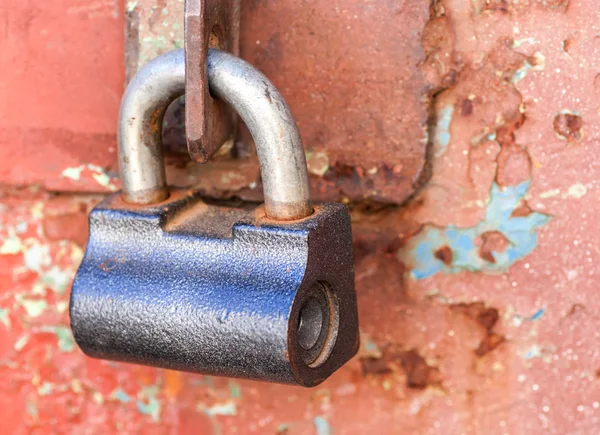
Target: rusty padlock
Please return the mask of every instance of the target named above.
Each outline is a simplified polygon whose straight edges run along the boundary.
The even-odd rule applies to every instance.
[[[359,339],[349,211],[345,205],[332,203],[310,204],[305,155],[294,118],[279,92],[264,75],[241,59],[219,50],[210,50],[208,59],[209,85],[212,95],[230,104],[245,121],[256,143],[265,197],[264,206],[239,208],[205,203],[195,191],[167,189],[161,142],[161,123],[168,104],[184,92],[185,73],[183,49],[165,54],[148,63],[128,86],[122,102],[119,125],[119,160],[123,191],[106,199],[90,213],[90,240],[73,285],[70,308],[72,330],[79,346],[88,356],[194,372],[312,386],[324,380],[357,352]]]

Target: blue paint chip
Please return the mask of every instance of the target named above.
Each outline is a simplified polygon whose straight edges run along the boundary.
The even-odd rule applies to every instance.
[[[413,278],[418,280],[433,276],[437,273],[458,273],[463,271],[500,272],[507,270],[514,263],[530,254],[536,248],[538,239],[537,230],[551,221],[551,216],[536,211],[526,216],[511,216],[524,198],[530,186],[530,182],[526,181],[518,185],[502,188],[494,183],[491,188],[490,199],[486,209],[484,220],[472,227],[462,228],[452,225],[442,228],[427,224],[421,232],[412,238],[405,249],[399,251],[400,259],[410,267]],[[491,252],[495,262],[487,261],[478,254],[482,235],[490,232],[499,232],[507,239],[508,245],[503,252]],[[435,256],[435,252],[446,245],[452,252],[451,264],[446,264]]]
[[[546,310],[542,308],[542,309],[539,310],[528,319],[528,320],[533,321],[539,320],[545,313]]]

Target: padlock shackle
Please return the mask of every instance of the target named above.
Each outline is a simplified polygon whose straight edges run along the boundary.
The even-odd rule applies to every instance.
[[[129,203],[142,205],[158,203],[167,199],[169,195],[167,187],[162,142],[162,126],[164,115],[170,103],[185,92],[185,67],[183,50],[174,50],[161,55],[144,65],[130,82],[127,87],[121,102],[118,129],[119,170],[123,188],[122,192],[124,200]]]
[[[240,116],[250,131],[254,140],[260,166],[265,202],[265,209],[268,217],[278,220],[300,219],[309,216],[314,211],[311,207],[306,159],[300,134],[295,119],[283,97],[267,77],[247,62],[222,50],[210,49],[208,57],[208,74],[209,88],[212,96],[228,103]]]
[[[294,117],[281,95],[270,81],[259,71],[246,62],[230,54],[217,50],[210,50],[208,58],[209,88],[213,96],[226,102],[237,112],[247,125],[256,144],[265,199],[265,212],[268,217],[277,220],[302,219],[313,212],[310,202],[307,168],[303,146]],[[144,66],[129,84],[122,101],[119,122],[119,164],[125,202],[137,204],[153,204],[164,200],[168,197],[161,137],[163,117],[169,104],[185,91],[185,57],[183,48],[161,55]]]

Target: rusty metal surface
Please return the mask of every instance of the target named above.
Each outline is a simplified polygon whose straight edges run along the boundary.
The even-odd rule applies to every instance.
[[[282,2],[278,1],[242,2],[242,23],[240,33],[241,56],[266,74],[281,90],[297,119],[306,149],[315,198],[333,200],[344,197],[354,200],[370,199],[399,204],[412,194],[420,183],[424,165],[427,143],[428,96],[435,88],[417,67],[425,58],[418,29],[425,24],[429,11],[427,3],[373,2],[367,5],[339,0],[332,2]],[[140,58],[146,60],[157,53],[156,41],[169,34],[173,42],[162,47],[163,51],[183,41],[183,33],[171,24],[153,29],[144,26],[128,42],[128,51],[140,53]],[[166,146],[180,149],[184,142],[182,108],[170,111],[168,115]],[[238,157],[254,153],[250,134],[243,134],[235,149]],[[140,0],[134,10],[135,16],[148,16],[157,7],[153,0]],[[168,2],[163,9],[170,12],[164,17],[170,23],[176,22],[179,12],[177,4]],[[251,172],[240,175],[255,177]]]
[[[354,200],[370,199],[399,204],[415,191],[425,160],[428,95],[433,88],[418,67],[426,57],[420,41],[429,12],[427,3],[412,2],[395,6],[394,2],[373,2],[369,4],[282,2],[242,3],[241,54],[274,80],[297,118],[306,147],[314,198],[324,200],[337,200],[342,197]],[[37,183],[51,190],[105,192],[117,189],[115,122],[119,98],[123,91],[122,26],[127,26],[126,66],[129,77],[142,65],[162,52],[183,46],[183,1],[142,0],[113,3],[114,9],[104,6],[81,8],[71,2],[46,4],[39,12],[55,25],[47,36],[53,44],[71,48],[65,50],[31,49],[39,43],[23,37],[18,44],[2,42],[2,50],[15,56],[25,50],[34,62],[7,71],[22,70],[33,82],[40,73],[36,65],[49,64],[75,73],[59,79],[60,86],[45,84],[45,89],[69,89],[69,97],[42,94],[20,99],[19,95],[29,95],[31,87],[24,85],[7,88],[0,127],[1,152],[0,182],[7,184]],[[245,133],[237,144],[223,147],[225,155],[235,154],[248,172],[239,172],[235,183],[220,182],[214,188],[195,175],[196,171],[220,171],[219,167],[181,171],[186,157],[172,158],[171,170],[180,187],[200,183],[202,188],[221,197],[239,189],[239,195],[247,198],[258,178],[258,170],[251,170],[254,159],[250,135]],[[166,129],[167,141],[173,148],[184,149],[186,145],[182,127],[185,122],[183,107],[173,106]],[[27,22],[29,12],[39,7],[26,8],[22,1],[6,14],[17,22]],[[78,40],[65,42],[64,30],[70,26],[81,36]],[[32,157],[40,146],[47,150],[44,165]],[[26,107],[20,101],[43,100],[39,107]],[[52,110],[54,100],[63,108],[62,100],[70,102],[61,110]],[[65,60],[63,53],[83,53]],[[60,18],[66,8],[74,14]],[[41,116],[39,125],[27,121]],[[10,81],[19,81],[19,76],[11,76]],[[236,181],[248,180],[242,187]],[[312,20],[312,10],[319,19]],[[223,181],[231,178],[222,173]],[[82,94],[85,101],[76,102]]]
[[[425,163],[427,139],[428,97],[433,88],[419,66],[426,58],[421,42],[423,28],[429,16],[429,3],[419,1],[374,1],[370,2],[341,0],[323,1],[306,0],[296,1],[267,0],[244,2],[242,9],[241,56],[263,71],[281,90],[296,117],[308,154],[309,168],[315,178],[317,194],[322,197],[347,197],[354,200],[368,199],[399,204],[415,192]]]
[[[186,53],[185,118],[185,132],[189,154],[194,161],[205,163],[227,141],[234,141],[236,132],[236,113],[223,102],[212,99],[209,91],[207,66],[208,48],[216,48],[238,56],[239,52],[240,0],[185,0],[184,17],[184,45]]]
[[[528,0],[523,2],[439,0],[413,7],[430,7],[420,19],[395,16],[408,38],[389,42],[400,52],[422,49],[424,62],[407,65],[433,85],[431,132],[431,181],[402,208],[365,203],[353,210],[357,286],[362,345],[358,357],[314,392],[213,379],[90,361],[77,355],[65,334],[67,290],[82,251],[73,243],[86,219],[82,196],[18,198],[2,199],[0,239],[1,369],[8,381],[0,386],[2,433],[60,430],[67,433],[179,433],[398,434],[594,434],[600,432],[600,324],[598,294],[600,227],[598,223],[600,169],[595,158],[599,143],[600,47],[597,5],[593,2]],[[23,158],[15,159],[0,146],[3,180],[37,180],[60,189],[88,189],[108,180],[89,163],[97,158],[102,141],[26,129],[2,138],[3,143],[23,145]],[[201,181],[206,193],[251,196],[260,189],[256,160],[216,161],[202,167],[169,157],[168,173],[177,184]],[[338,165],[346,188],[315,174],[313,188],[337,195],[350,191],[361,198],[359,179],[375,175]],[[313,173],[328,173],[332,162],[318,150],[307,159]],[[321,16],[321,32],[326,33],[332,14]],[[364,2],[374,9],[403,2]],[[43,165],[39,160],[39,150],[45,143],[49,150]],[[389,190],[394,203],[393,182],[375,181]],[[283,48],[298,29],[281,39]],[[244,2],[256,11],[262,2]],[[419,117],[406,105],[406,117]],[[70,177],[55,178],[64,169]],[[79,117],[71,125],[82,126]]]

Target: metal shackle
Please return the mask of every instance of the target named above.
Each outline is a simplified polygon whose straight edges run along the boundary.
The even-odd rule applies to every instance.
[[[211,49],[208,56],[208,70],[210,94],[232,106],[247,125],[255,142],[260,168],[264,193],[266,215],[273,220],[294,220],[309,216],[313,211],[310,201],[306,160],[300,135],[292,113],[280,93],[262,73],[240,58],[219,50]],[[119,165],[125,202],[142,205],[163,202],[169,195],[166,180],[162,140],[162,124],[164,115],[170,103],[185,92],[185,54],[182,48],[164,54],[147,63],[128,85],[121,103],[118,129]]]

